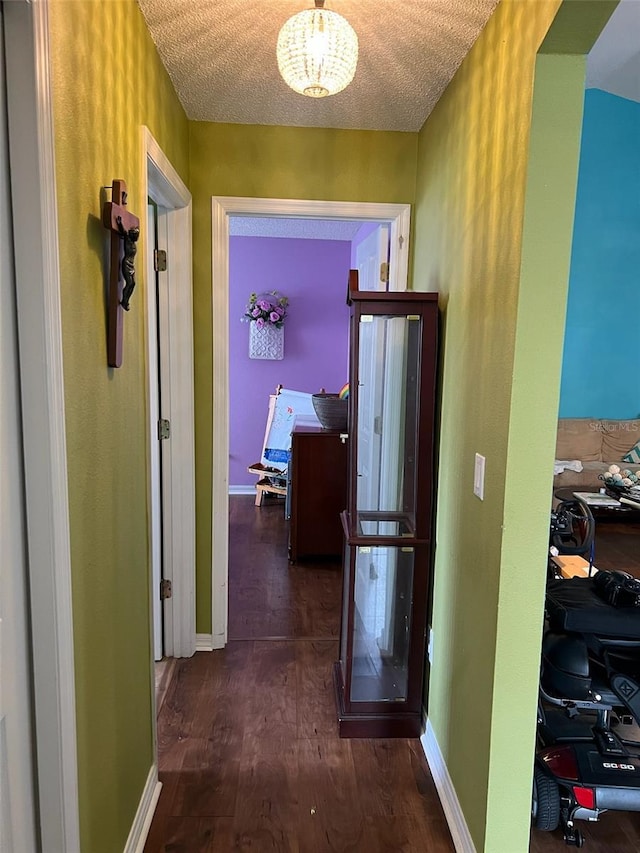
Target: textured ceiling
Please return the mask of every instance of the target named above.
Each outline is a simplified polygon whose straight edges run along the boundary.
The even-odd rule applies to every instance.
[[[640,0],[621,0],[592,49],[587,59],[586,86],[600,89],[640,103]]]
[[[329,220],[306,218],[276,217],[250,217],[230,216],[230,236],[239,236],[328,240],[350,242],[363,225],[363,221],[337,220]]]
[[[327,0],[326,7],[345,16],[359,37],[359,62],[354,80],[344,92],[322,99],[305,98],[289,89],[279,75],[274,51],[280,26],[293,14],[314,5],[310,0],[137,0],[159,52],[189,119],[218,122],[418,132],[497,5],[497,0]]]

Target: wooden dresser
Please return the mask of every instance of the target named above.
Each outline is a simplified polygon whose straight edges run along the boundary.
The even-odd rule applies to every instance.
[[[316,557],[341,556],[344,545],[340,514],[346,507],[347,493],[347,444],[340,439],[341,432],[323,429],[319,426],[295,426],[292,432],[290,471],[290,525],[289,556],[293,563],[301,557]]]

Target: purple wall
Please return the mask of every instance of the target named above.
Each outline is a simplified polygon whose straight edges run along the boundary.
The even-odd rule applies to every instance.
[[[381,225],[389,223],[374,221],[372,222],[364,222],[353,239],[351,245],[350,259],[351,269],[357,269],[356,251],[359,244],[371,234]]]
[[[349,242],[257,237],[230,237],[229,345],[230,349],[230,485],[255,485],[256,477],[246,472],[246,466],[260,460],[268,409],[268,399],[278,384],[293,390],[315,393],[323,387],[329,392],[337,392],[348,379],[348,329],[349,313],[346,296],[351,247]],[[276,289],[289,298],[288,316],[285,322],[284,360],[276,361],[248,359],[249,325],[241,321],[249,295]]]

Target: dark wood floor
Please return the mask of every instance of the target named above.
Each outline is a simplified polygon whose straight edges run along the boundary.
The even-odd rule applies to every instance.
[[[622,569],[640,579],[640,525],[613,523],[605,521],[596,521],[595,553],[594,563],[598,568],[611,570]],[[598,823],[581,822],[576,823],[587,839],[584,849],[590,853],[638,853],[640,849],[640,813],[629,813],[611,812],[603,815]],[[564,846],[561,832],[548,833],[532,830],[530,848],[531,853],[551,853],[574,849]]]
[[[330,668],[336,657],[340,598],[340,565],[308,562],[292,566],[286,560],[287,531],[281,502],[268,502],[256,509],[250,497],[236,496],[231,499],[229,644],[224,651],[196,654],[192,659],[176,661],[174,675],[158,720],[160,776],[163,788],[144,853],[214,853],[238,850],[322,853],[333,851],[360,853],[415,851],[438,853],[454,849],[419,741],[397,740],[344,740],[337,737]],[[640,526],[599,523],[596,538],[596,564],[601,568],[623,568],[640,578]],[[640,815],[609,813],[597,824],[580,823],[590,853],[637,853],[640,849]],[[531,832],[530,853],[559,853],[566,848],[559,833]]]
[[[258,509],[250,496],[232,496],[230,503],[229,642],[226,649],[178,661],[158,721],[160,779],[163,787],[144,853],[223,853],[227,851],[282,851],[286,853],[361,853],[453,853],[454,847],[419,740],[351,740],[338,738],[330,668],[336,659],[341,593],[339,563],[298,562],[294,567],[287,562],[287,530],[281,502],[268,502]]]
[[[595,550],[594,564],[599,568],[607,570],[621,569],[628,572],[634,576],[640,578],[640,523],[632,524],[602,522],[596,521]]]

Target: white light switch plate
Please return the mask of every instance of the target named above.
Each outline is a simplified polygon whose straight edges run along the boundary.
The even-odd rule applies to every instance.
[[[485,459],[485,457],[476,453],[475,456],[474,483],[474,494],[482,500],[483,500],[484,496]]]

